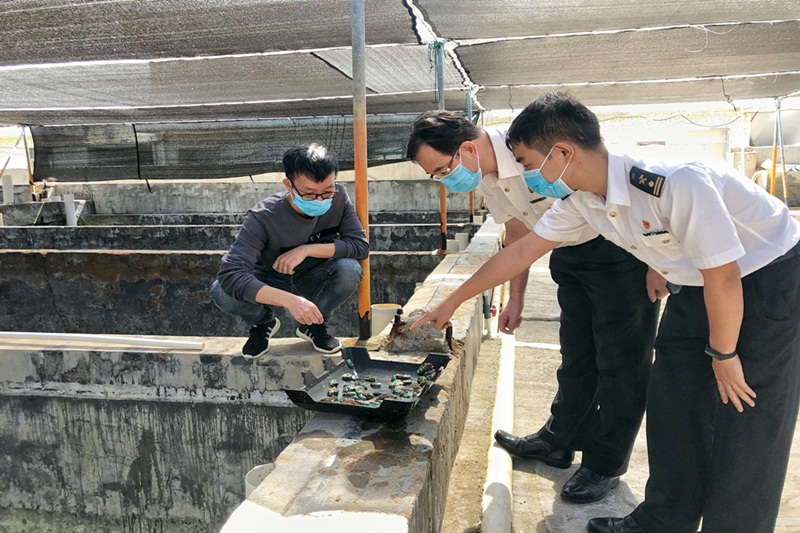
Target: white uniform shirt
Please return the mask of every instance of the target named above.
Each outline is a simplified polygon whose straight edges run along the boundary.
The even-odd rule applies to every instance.
[[[570,238],[588,225],[598,230],[604,237],[622,247],[665,276],[668,281],[680,285],[703,286],[703,278],[698,269],[714,268],[736,260],[743,276],[752,273],[788,251],[800,240],[800,225],[792,217],[786,206],[740,174],[720,163],[708,161],[676,162],[609,153],[607,199],[593,193],[577,191],[564,200],[559,200],[535,227],[535,232],[544,238],[559,241]]]
[[[512,152],[505,143],[507,127],[486,129],[494,149],[498,172],[483,176],[479,188],[496,223],[504,223],[511,219],[515,218],[523,222],[531,231],[543,215],[553,204],[555,199],[531,193],[522,177],[523,167],[517,162]],[[599,233],[589,226],[563,243],[567,245],[582,244],[597,237]]]

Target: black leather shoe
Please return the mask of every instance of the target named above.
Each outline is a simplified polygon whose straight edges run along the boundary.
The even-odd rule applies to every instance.
[[[587,531],[590,533],[647,533],[630,515],[623,518],[610,517],[596,518],[590,520],[587,525]]]
[[[561,498],[572,503],[589,503],[598,501],[604,498],[612,488],[616,487],[619,483],[619,476],[611,477],[600,475],[585,467],[581,466],[564,485],[561,492]]]
[[[501,447],[514,456],[527,459],[538,459],[550,466],[563,469],[570,467],[574,458],[574,452],[569,450],[556,449],[551,445],[540,438],[538,432],[524,437],[519,437],[502,430],[498,430],[495,434],[495,439]]]

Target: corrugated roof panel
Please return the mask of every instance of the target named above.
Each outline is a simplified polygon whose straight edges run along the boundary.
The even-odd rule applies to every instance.
[[[16,0],[5,4],[0,14],[0,64],[18,64],[97,60],[102,59],[140,59],[268,52],[328,47],[351,46],[350,2],[335,0],[297,1],[293,0],[117,0],[110,2],[63,0]],[[368,44],[418,43],[409,10],[398,0],[370,0],[365,2],[366,40]]]
[[[740,25],[719,33],[693,28],[503,41],[457,47],[456,52],[474,82],[481,85],[562,83],[675,79],[722,75],[751,74],[770,72],[794,71],[800,69],[800,21],[775,24]]]
[[[699,24],[800,19],[800,3],[795,0],[713,0],[691,1],[657,0],[471,0],[467,3],[460,0],[415,0],[415,4],[421,9],[429,23],[440,36],[451,39],[495,38],[558,34]]]

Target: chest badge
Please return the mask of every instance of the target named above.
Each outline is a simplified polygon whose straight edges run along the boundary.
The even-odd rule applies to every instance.
[[[649,221],[643,220],[642,219],[642,223],[645,230],[649,230],[651,226]]]

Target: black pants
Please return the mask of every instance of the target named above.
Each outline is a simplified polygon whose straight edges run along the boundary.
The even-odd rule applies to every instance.
[[[634,519],[650,533],[695,533],[702,516],[704,533],[768,533],[774,530],[798,412],[800,368],[800,258],[794,253],[791,258],[768,266],[743,278],[744,316],[737,347],[747,384],[757,393],[755,409],[744,404],[745,413],[738,413],[731,402],[725,406],[720,400],[709,356],[704,353],[708,338],[708,324],[702,287],[686,287],[668,298],[656,343],[656,356],[648,391],[647,430],[650,474],[645,493],[645,500],[634,512]]]
[[[561,309],[560,336],[562,363],[557,373],[559,389],[551,406],[551,416],[539,433],[544,440],[556,447],[583,451],[582,465],[602,475],[620,475],[626,471],[634,440],[640,426],[645,407],[647,380],[651,363],[659,304],[650,302],[647,296],[645,278],[647,266],[606,239],[599,237],[583,245],[554,249],[550,259],[551,276],[558,286],[558,299]]]

